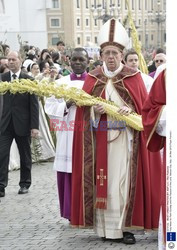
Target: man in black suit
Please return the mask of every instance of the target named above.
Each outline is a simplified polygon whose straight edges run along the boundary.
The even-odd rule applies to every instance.
[[[5,197],[5,189],[8,183],[8,171],[10,148],[14,137],[17,144],[20,156],[20,180],[19,185],[20,187],[19,194],[23,194],[28,193],[28,190],[31,184],[31,167],[32,165],[30,143],[31,143],[31,136],[35,138],[38,134],[39,120],[39,111],[38,100],[36,96],[25,93],[26,94],[20,94],[18,93],[14,95],[7,92],[3,97],[3,103],[2,114],[0,122],[0,197]],[[3,74],[1,76],[2,81],[7,81],[9,82],[17,78],[24,79],[31,78],[28,74],[21,72],[21,60],[20,56],[17,51],[12,51],[7,55],[8,61],[8,66],[10,71]]]
[[[0,122],[1,120],[2,113],[3,103],[3,97],[4,96],[0,95]],[[1,80],[1,73],[0,75],[0,82]]]

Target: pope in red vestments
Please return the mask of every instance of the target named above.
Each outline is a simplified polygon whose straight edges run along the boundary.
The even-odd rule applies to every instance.
[[[72,192],[71,215],[71,225],[83,227],[92,227],[96,225],[96,230],[99,236],[114,239],[123,239],[124,244],[135,244],[135,238],[129,233],[125,232],[125,228],[148,229],[157,229],[158,225],[160,208],[160,174],[160,157],[160,153],[149,153],[146,147],[146,141],[144,131],[140,132],[129,127],[121,127],[111,128],[107,125],[111,117],[105,114],[104,109],[100,104],[94,107],[83,107],[77,109],[76,118],[73,147]],[[147,92],[140,73],[122,64],[122,50],[126,46],[122,38],[126,40],[127,35],[123,26],[116,19],[110,19],[103,27],[103,37],[105,41],[100,41],[102,53],[103,66],[89,72],[82,89],[91,95],[116,102],[120,103],[118,111],[120,114],[127,115],[132,111],[141,115],[143,104],[147,97]],[[93,118],[93,114],[99,114],[97,130],[92,128],[96,126],[92,122]],[[119,135],[111,140],[110,137],[113,129]],[[105,27],[108,28],[108,35],[105,40]]]
[[[158,129],[158,124],[162,115],[162,111],[163,113],[165,108],[166,102],[166,89],[165,78],[166,70],[163,70],[156,79],[149,94],[149,96],[144,104],[142,112],[143,124],[147,140],[147,147],[149,151],[153,152],[157,152],[164,148],[163,153],[163,164],[162,169],[161,194],[162,216],[163,223],[164,239],[166,238],[166,204],[166,139],[165,134],[159,133],[158,132],[157,127]]]
[[[158,172],[160,167],[159,164],[159,154],[156,154],[156,161],[150,166],[149,152],[146,148],[146,142],[144,132],[139,132],[134,130],[133,149],[131,172],[131,178],[130,199],[128,205],[127,222],[127,226],[135,225],[136,226],[147,229],[158,228],[159,213],[160,205],[160,198],[159,194],[160,178]],[[85,107],[77,109],[76,119],[80,124],[79,128],[77,127],[74,137],[74,149],[73,153],[74,157],[73,175],[72,182],[73,191],[72,198],[72,217],[71,222],[73,225],[86,226],[93,226],[94,200],[95,170],[93,136],[90,126],[90,107]],[[144,101],[147,97],[147,93],[140,74],[124,66],[122,71],[114,79],[114,85],[124,101],[135,111],[140,115]],[[86,79],[83,89],[88,93],[95,96],[104,96],[104,88],[107,82],[107,78],[105,76],[101,67],[89,73]],[[104,145],[100,146],[101,150],[97,149],[96,157],[104,158],[106,162],[106,150]],[[102,142],[107,145],[106,131],[101,131],[104,137],[105,137]],[[154,181],[152,184],[152,177],[154,177]],[[84,121],[83,123],[79,121]]]

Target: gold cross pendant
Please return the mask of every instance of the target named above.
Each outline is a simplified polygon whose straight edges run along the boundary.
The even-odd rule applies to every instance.
[[[102,169],[100,169],[100,175],[97,175],[97,179],[100,180],[100,186],[103,186],[104,184],[104,180],[106,180],[106,176],[103,174],[104,170]]]

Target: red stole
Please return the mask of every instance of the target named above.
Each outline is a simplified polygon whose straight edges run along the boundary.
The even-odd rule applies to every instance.
[[[100,121],[98,126],[98,130],[96,133],[96,180],[96,201],[95,208],[104,209],[108,208],[107,207],[107,178],[108,180],[107,172],[108,174],[107,165],[107,130],[106,132],[107,127],[107,121],[106,116],[105,114],[101,116]],[[103,127],[100,125],[103,122],[106,126],[104,127]]]

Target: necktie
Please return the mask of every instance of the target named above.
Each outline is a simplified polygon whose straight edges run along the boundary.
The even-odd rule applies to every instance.
[[[13,80],[17,79],[17,75],[16,74],[12,74]]]
[[[16,74],[12,74],[12,78],[11,81],[15,80],[16,78],[17,80],[17,75]],[[15,95],[14,94],[10,94],[10,100],[12,101]]]

